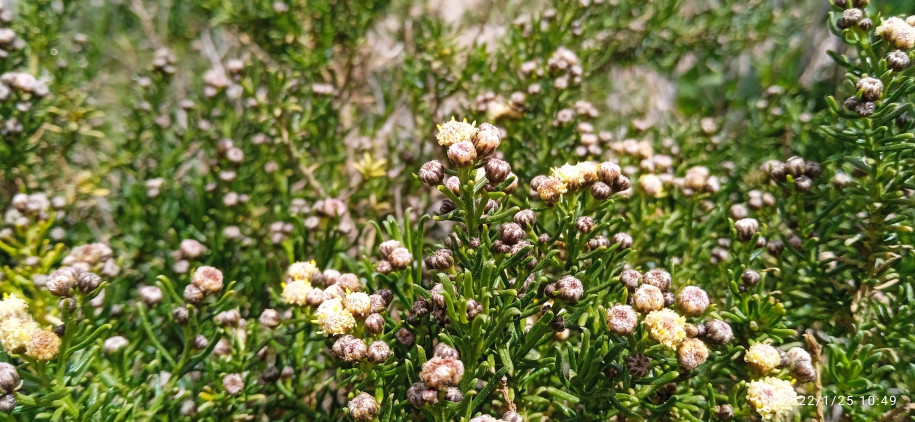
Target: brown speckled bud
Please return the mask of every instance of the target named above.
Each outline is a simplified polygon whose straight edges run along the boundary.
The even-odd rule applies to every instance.
[[[445,392],[444,398],[447,401],[455,403],[461,402],[463,399],[463,395],[459,388],[455,387],[448,387]]]
[[[245,386],[243,376],[242,378],[241,374],[234,373],[223,376],[222,385],[226,392],[230,395],[237,395],[242,392]]]
[[[192,284],[199,288],[207,295],[219,292],[223,286],[223,273],[219,270],[210,266],[204,266],[196,269],[192,278]]]
[[[810,362],[801,362],[794,365],[791,369],[791,373],[793,377],[801,381],[806,382],[810,382],[816,380],[816,372],[814,368]]]
[[[648,357],[640,353],[636,353],[628,356],[626,360],[626,365],[629,372],[633,377],[641,378],[647,376],[651,368],[651,364]]]
[[[688,316],[696,317],[702,315],[709,305],[709,298],[707,293],[702,289],[696,286],[685,286],[680,292],[677,297],[677,303],[678,307],[682,313]]]
[[[464,364],[459,360],[451,357],[445,358],[434,356],[424,364],[419,375],[428,388],[438,390],[445,387],[458,385],[464,374]]]
[[[630,179],[626,176],[620,175],[616,180],[612,186],[615,192],[621,192],[627,190],[631,187],[631,183]]]
[[[396,334],[395,336],[401,344],[402,344],[408,349],[413,347],[415,343],[416,338],[414,333],[405,328],[401,328]]]
[[[612,190],[610,186],[602,182],[596,182],[591,188],[591,193],[593,197],[597,200],[604,200],[608,198],[612,194]]]
[[[883,90],[883,84],[881,80],[871,77],[866,77],[861,79],[860,79],[856,85],[857,90],[859,91],[863,100],[870,102],[877,101],[882,96]]]
[[[351,335],[345,335],[336,340],[333,346],[332,350],[334,357],[342,361],[352,363],[364,360],[367,356],[368,350],[364,340],[356,338]]]
[[[643,284],[635,290],[632,296],[633,300],[633,307],[638,311],[642,313],[648,313],[652,311],[660,310],[664,307],[665,301],[663,292],[655,286],[647,284]]]
[[[761,278],[759,273],[751,269],[745,269],[741,276],[741,279],[746,285],[751,286],[756,286],[760,282]]]
[[[855,108],[855,112],[861,117],[868,117],[874,114],[875,110],[875,104],[872,102],[859,102]]]
[[[477,152],[473,144],[468,141],[461,141],[449,146],[447,153],[448,157],[452,164],[457,167],[468,167],[472,166],[477,157]]]
[[[177,324],[181,325],[185,325],[188,321],[189,313],[186,307],[182,306],[182,307],[175,308],[172,312],[173,319]]]
[[[534,212],[530,209],[526,209],[517,212],[514,216],[513,221],[517,224],[523,228],[531,227],[536,221],[536,216]]]
[[[349,413],[356,422],[368,422],[374,420],[379,411],[379,405],[373,396],[363,392],[351,400],[348,404]]]
[[[506,162],[502,160],[493,158],[487,161],[484,167],[487,180],[494,185],[500,184],[505,181],[511,172],[511,166]]]
[[[554,289],[554,296],[567,302],[576,303],[580,300],[584,292],[584,289],[581,281],[577,278],[570,275],[562,276],[555,284]]]
[[[900,72],[908,68],[911,62],[909,55],[905,51],[899,50],[895,50],[887,54],[886,59],[888,68],[894,71]]]
[[[746,241],[751,240],[754,235],[758,233],[759,229],[759,224],[757,220],[753,218],[746,218],[737,220],[734,224],[739,240]]]
[[[733,407],[729,404],[715,406],[715,412],[717,417],[722,420],[728,420],[732,419],[734,414]]]
[[[514,245],[526,236],[525,232],[519,224],[513,222],[509,222],[502,225],[500,231],[500,236],[499,240],[503,243],[507,245]]]
[[[391,354],[391,350],[387,343],[383,341],[373,341],[369,347],[367,356],[370,363],[381,364],[388,360]]]
[[[275,309],[269,308],[263,311],[259,318],[259,323],[268,328],[276,328],[280,323],[281,319],[279,313]]]
[[[194,304],[199,303],[204,297],[204,292],[200,288],[192,284],[188,284],[185,288],[183,295],[184,300],[189,303]]]
[[[669,291],[672,281],[672,277],[668,272],[662,269],[655,268],[645,273],[642,277],[642,283],[652,285],[658,288],[663,292]]]
[[[418,174],[420,180],[427,185],[432,186],[440,184],[444,177],[444,169],[442,164],[438,160],[433,160],[423,164]]]
[[[379,253],[383,259],[388,259],[391,253],[396,249],[402,247],[402,245],[399,241],[395,240],[388,240],[383,242],[379,246]]]
[[[366,329],[370,334],[375,335],[382,333],[384,329],[385,325],[385,321],[382,315],[377,313],[373,313],[368,316],[365,321],[365,325]]]
[[[475,146],[477,155],[481,157],[486,157],[494,153],[500,144],[500,133],[498,128],[488,123],[482,123],[479,127],[473,139],[473,145]]]
[[[428,261],[431,268],[437,270],[441,271],[446,270],[452,267],[454,262],[453,255],[452,251],[448,249],[440,249],[435,251]]]
[[[392,270],[393,272],[393,266],[389,263],[391,262],[385,261],[383,260],[378,262],[375,267],[375,271],[381,274],[389,274]]]
[[[733,332],[729,324],[723,321],[717,319],[713,319],[705,322],[706,334],[706,340],[712,344],[721,345],[726,344],[732,340],[733,340]]]
[[[633,290],[637,288],[642,276],[643,275],[636,270],[632,269],[627,269],[622,271],[619,278],[620,282],[627,288],[630,290]]]
[[[447,214],[457,209],[457,207],[455,203],[449,199],[444,199],[441,203],[439,207],[439,213],[442,214]]]
[[[688,371],[691,371],[695,369],[706,361],[709,355],[709,350],[705,344],[705,343],[698,339],[692,338],[687,338],[680,342],[677,351],[677,355],[678,361],[683,368]]]
[[[595,250],[603,248],[609,248],[610,244],[610,240],[605,237],[606,236],[598,235],[593,238],[589,240],[587,244],[588,250]]]
[[[576,221],[576,229],[581,233],[589,233],[595,227],[595,222],[593,218],[589,216],[581,216]]]
[[[400,270],[404,269],[408,267],[412,261],[413,257],[409,250],[405,248],[400,247],[393,250],[390,255],[388,260],[392,266],[396,270]]]
[[[459,352],[452,347],[444,343],[438,343],[434,349],[433,355],[438,357],[445,358],[459,359]]]
[[[619,244],[619,250],[627,249],[631,247],[633,243],[633,239],[629,234],[625,233],[615,233],[611,239],[611,244]]]
[[[608,329],[613,332],[620,335],[629,335],[633,333],[638,323],[638,318],[636,313],[631,306],[625,305],[617,305],[607,310],[606,319]]]
[[[615,183],[617,179],[621,174],[621,168],[616,163],[608,162],[602,162],[598,167],[597,171],[597,175],[600,181],[607,185],[611,186]]]
[[[467,306],[467,315],[468,319],[472,320],[477,316],[483,311],[482,305],[476,301],[472,299],[468,299],[466,304]]]

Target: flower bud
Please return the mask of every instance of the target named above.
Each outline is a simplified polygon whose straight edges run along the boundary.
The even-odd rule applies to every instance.
[[[587,250],[595,250],[603,248],[609,248],[610,244],[610,240],[605,237],[606,236],[598,235],[588,241],[587,246]]]
[[[204,297],[204,292],[200,288],[193,284],[188,284],[185,288],[183,295],[185,301],[192,304],[196,304],[200,302]]]
[[[612,193],[612,189],[606,184],[602,182],[596,182],[591,188],[591,193],[595,200],[604,200],[608,198]]]
[[[493,159],[488,160],[484,166],[486,177],[492,185],[497,185],[505,181],[511,172],[511,166],[506,162],[502,160],[493,158]]]
[[[385,325],[385,321],[381,314],[373,313],[366,318],[365,322],[365,326],[367,330],[370,334],[376,335],[382,333],[384,329]]]
[[[709,305],[709,298],[706,292],[702,289],[696,286],[687,286],[682,289],[677,297],[677,304],[681,312],[688,316],[696,317],[702,315]]]
[[[709,355],[709,350],[705,344],[700,340],[693,338],[687,338],[682,341],[678,347],[677,352],[678,361],[683,368],[688,371],[691,371],[695,369],[706,361]]]
[[[811,356],[808,352],[803,349],[799,347],[792,347],[787,353],[788,358],[791,365],[796,365],[802,363],[808,363],[812,362]]]
[[[527,209],[516,212],[514,216],[513,221],[517,224],[523,228],[527,228],[533,226],[536,221],[536,216],[533,210]]]
[[[622,271],[620,275],[619,279],[622,285],[624,285],[627,289],[632,290],[636,289],[638,286],[642,276],[643,275],[636,270],[632,269],[627,269]]]
[[[13,394],[6,394],[0,397],[0,412],[6,413],[10,413],[16,408],[17,402]]]
[[[12,393],[20,387],[20,378],[17,370],[15,366],[6,362],[0,362],[0,394],[6,395]]]
[[[858,24],[864,17],[863,11],[859,9],[854,8],[844,10],[841,17],[837,21],[837,26],[841,29],[847,29]]]
[[[715,406],[715,413],[718,418],[722,420],[728,420],[732,419],[734,414],[733,407],[729,404],[719,405]]]
[[[388,240],[381,243],[379,247],[379,252],[382,258],[388,260],[391,254],[394,250],[402,247],[402,245],[399,241],[395,240]]]
[[[810,362],[799,362],[792,367],[790,371],[793,377],[801,381],[806,382],[810,382],[816,380],[816,370]]]
[[[729,343],[734,338],[732,330],[729,324],[721,320],[715,319],[705,322],[706,336],[706,340],[712,344],[721,345]]]
[[[571,275],[567,275],[560,278],[554,285],[554,291],[553,296],[570,303],[577,303],[581,298],[584,292],[582,282],[577,278]]]
[[[158,305],[161,301],[163,297],[162,291],[159,287],[153,286],[144,286],[138,289],[141,300],[147,305],[151,307]]]
[[[89,293],[95,290],[101,283],[101,277],[95,273],[89,272],[81,272],[77,277],[76,283],[79,289],[84,293]]]
[[[648,271],[642,277],[642,283],[652,285],[658,288],[663,292],[669,291],[672,281],[672,276],[665,270],[656,268]]]
[[[46,286],[53,295],[61,297],[68,297],[72,295],[72,289],[76,285],[78,273],[76,269],[69,267],[61,267],[61,268],[53,272],[47,277]]]
[[[862,100],[869,102],[877,101],[882,95],[884,86],[881,80],[873,77],[865,77],[860,79],[856,85],[857,89],[860,93]]]
[[[629,372],[633,377],[641,378],[646,376],[649,374],[651,367],[651,363],[648,357],[639,353],[630,354],[626,359],[626,365]]]
[[[449,146],[447,153],[448,157],[451,163],[457,167],[468,167],[472,166],[477,157],[477,152],[473,144],[468,141],[461,141]]]
[[[413,258],[411,252],[405,248],[401,247],[393,250],[390,255],[388,259],[392,266],[396,270],[401,270],[407,268],[411,263]]]
[[[631,335],[634,331],[638,323],[638,319],[637,315],[631,306],[625,305],[617,305],[607,310],[606,319],[609,330],[620,335]]]
[[[638,311],[642,313],[648,313],[652,311],[661,310],[664,306],[664,296],[662,291],[656,286],[648,284],[641,284],[635,291],[632,296],[633,300],[633,307]]]
[[[905,52],[901,50],[894,50],[887,54],[886,59],[888,68],[895,71],[900,72],[908,68],[911,62],[909,55]]]
[[[470,320],[474,319],[477,316],[483,311],[482,305],[476,301],[472,299],[468,299],[466,303],[467,311],[467,318]]]
[[[874,114],[875,110],[875,104],[872,102],[859,102],[856,107],[854,111],[861,117],[868,117]]]
[[[459,360],[451,357],[445,358],[435,356],[424,364],[420,373],[420,377],[428,388],[438,390],[443,387],[454,386],[458,385],[464,374],[464,364]]]
[[[268,328],[275,328],[281,323],[281,318],[278,312],[275,309],[269,308],[263,311],[259,317],[259,323]]]
[[[382,341],[373,341],[369,347],[367,355],[369,362],[376,364],[380,364],[385,362],[390,357],[391,353],[390,348],[386,342]]]
[[[351,363],[361,361],[365,359],[368,353],[368,349],[364,341],[361,339],[356,338],[351,335],[345,335],[337,339],[332,348],[332,350],[334,357],[342,361]]]
[[[597,171],[597,175],[600,181],[607,185],[612,186],[616,182],[617,178],[621,176],[621,171],[620,166],[615,163],[609,162],[603,162],[598,166]]]
[[[745,269],[741,276],[741,280],[748,286],[755,286],[759,283],[761,278],[759,273],[751,269]]]
[[[358,422],[368,422],[374,420],[379,411],[379,405],[373,396],[363,392],[351,400],[347,405],[350,413],[354,420]]]
[[[241,393],[245,386],[243,376],[242,378],[241,374],[234,373],[228,374],[223,377],[222,382],[223,387],[229,395],[237,395]]]
[[[128,346],[129,342],[125,337],[121,336],[114,336],[105,340],[103,347],[103,351],[107,354],[112,354]]]
[[[590,232],[595,227],[595,222],[593,218],[589,216],[581,216],[576,221],[576,228],[579,232],[584,234]]]
[[[203,266],[196,270],[192,278],[192,284],[198,287],[203,293],[208,295],[219,292],[223,286],[223,273],[219,270],[210,266]]]
[[[444,343],[438,343],[434,349],[433,355],[438,357],[445,358],[459,359],[459,352],[452,347]]]
[[[473,143],[475,147],[477,155],[481,157],[486,157],[494,153],[500,144],[500,133],[498,128],[488,123],[482,123],[479,127],[474,137]]]
[[[205,336],[201,335],[196,335],[193,339],[191,345],[193,349],[201,350],[206,349],[209,345],[209,340]]]
[[[616,233],[611,239],[611,244],[619,244],[619,250],[627,249],[631,247],[633,243],[633,239],[629,234],[625,233]]]
[[[753,236],[758,233],[759,229],[759,224],[757,220],[753,218],[743,218],[745,219],[737,220],[734,224],[735,228],[739,239],[745,241],[751,240]]]
[[[418,175],[420,180],[427,185],[432,186],[440,184],[444,177],[444,169],[442,164],[438,160],[433,160],[423,164],[419,171]]]
[[[450,402],[457,403],[461,402],[463,399],[463,395],[458,387],[448,387],[445,392],[445,400]]]
[[[387,261],[380,261],[376,263],[375,270],[375,271],[381,274],[388,274],[393,271],[393,266]]]
[[[412,348],[415,344],[416,337],[414,333],[405,328],[401,328],[395,335],[399,342],[407,348]]]
[[[502,224],[500,232],[500,239],[504,244],[509,245],[514,245],[517,243],[527,235],[519,224],[512,222]]]

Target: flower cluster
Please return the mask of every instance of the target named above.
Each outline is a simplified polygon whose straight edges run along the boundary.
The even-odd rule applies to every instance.
[[[0,302],[0,342],[8,354],[16,354],[23,353],[30,358],[42,361],[47,361],[57,357],[61,344],[61,339],[54,332],[43,330],[28,311],[28,305],[26,301],[16,296],[6,296]]]

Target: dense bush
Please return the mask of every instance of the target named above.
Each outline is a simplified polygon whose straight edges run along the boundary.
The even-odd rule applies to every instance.
[[[915,198],[915,80],[910,65],[915,42],[915,8],[906,1],[642,0],[470,1],[336,0],[298,1],[0,0],[0,202],[6,207],[0,233],[0,416],[16,420],[280,420],[337,421],[757,420],[900,421],[915,417],[910,390],[915,383]]]

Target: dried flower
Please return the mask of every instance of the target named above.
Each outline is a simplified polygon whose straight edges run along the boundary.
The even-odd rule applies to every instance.
[[[29,341],[26,346],[25,354],[33,359],[41,361],[49,361],[57,356],[61,345],[61,340],[58,335],[51,331],[38,330],[33,332]]]

